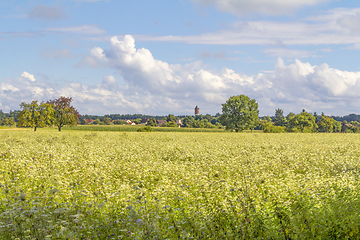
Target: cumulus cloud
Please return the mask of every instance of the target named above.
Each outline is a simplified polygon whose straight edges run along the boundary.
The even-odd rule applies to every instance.
[[[218,9],[222,11],[231,13],[235,15],[241,15],[255,12],[258,13],[270,15],[285,15],[293,13],[296,10],[302,7],[306,6],[315,5],[323,2],[327,2],[330,0],[267,0],[214,0],[190,0],[193,2],[198,3],[204,5],[215,5]]]
[[[66,16],[62,10],[61,8],[57,7],[48,6],[40,4],[36,6],[29,12],[27,17],[30,19],[34,19],[53,20],[58,20],[66,17]]]
[[[230,96],[244,94],[257,100],[261,115],[273,115],[276,108],[281,108],[286,113],[291,111],[297,113],[303,108],[309,111],[323,112],[327,114],[344,115],[356,111],[360,103],[360,72],[351,72],[334,69],[325,63],[317,66],[296,59],[292,64],[285,64],[283,58],[278,58],[273,72],[261,73],[251,76],[238,73],[226,67],[220,70],[208,69],[200,62],[193,62],[185,65],[175,64],[170,64],[154,58],[151,52],[144,48],[137,49],[133,36],[126,36],[120,40],[116,37],[111,39],[109,48],[105,49],[97,47],[91,50],[91,56],[119,73],[122,77],[106,76],[96,85],[88,85],[77,82],[73,83],[66,82],[56,83],[35,81],[35,77],[31,73],[23,72],[17,79],[7,79],[0,84],[0,100],[3,110],[16,109],[22,101],[29,102],[34,99],[44,101],[62,96],[71,96],[74,100],[74,104],[82,114],[131,113],[139,113],[159,115],[174,114],[193,114],[194,105],[199,105],[202,114],[209,113],[214,114],[221,111],[221,106]]]
[[[30,81],[34,82],[35,80],[35,79],[34,75],[30,74],[29,73],[24,71],[21,75],[20,77],[21,79]]]

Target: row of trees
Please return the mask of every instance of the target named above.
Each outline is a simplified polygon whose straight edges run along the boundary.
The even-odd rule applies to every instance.
[[[20,105],[21,110],[18,115],[18,127],[33,127],[35,132],[38,127],[57,126],[58,130],[61,131],[61,128],[66,125],[76,125],[80,116],[77,110],[71,105],[72,99],[70,96],[69,98],[61,96],[60,98],[52,100],[45,102],[38,103],[38,101],[33,101],[28,104],[23,101]]]
[[[265,132],[338,132],[342,130],[341,123],[323,114],[319,117],[316,113],[312,114],[304,110],[298,114],[290,113],[285,117],[281,109],[275,109],[275,117],[271,117],[267,116],[260,120],[259,115],[258,105],[256,101],[244,95],[237,95],[229,98],[222,106],[222,113],[215,116],[208,114],[204,115],[190,116],[185,116],[182,119],[183,126],[195,128],[211,128],[224,126],[226,129],[238,132],[248,129],[252,130],[257,129],[261,129]],[[71,105],[72,97],[62,97],[44,102],[33,101],[29,104],[23,102],[20,104],[21,110],[17,113],[18,127],[33,127],[35,132],[38,127],[57,126],[59,132],[64,125],[75,125],[79,122],[80,115],[76,109]],[[116,114],[117,120],[114,121],[110,118],[105,116],[100,118],[95,118],[94,124],[127,124],[120,117],[131,115],[122,115]],[[176,121],[180,118],[170,114],[166,117],[161,118],[167,120],[165,126],[172,127],[177,127]],[[345,120],[342,125],[346,125],[347,131],[354,132],[358,132],[360,123],[353,121],[348,124]],[[14,125],[14,117],[8,117],[0,121],[0,125]],[[148,120],[147,125],[152,126],[157,126],[157,121],[155,117]],[[85,119],[81,119],[81,123],[86,124]],[[141,118],[134,120],[140,123]]]
[[[259,115],[258,105],[256,101],[244,95],[232,96],[226,103],[222,104],[222,114],[220,117],[220,123],[230,130],[241,131],[248,129],[252,130],[260,127],[265,132],[331,132],[340,132],[342,129],[342,124],[331,117],[325,116],[323,113],[320,117],[315,113],[313,114],[309,113],[304,110],[298,114],[290,113],[285,117],[281,109],[275,109],[275,116],[272,120],[269,116],[267,116],[260,120],[258,115]],[[360,123],[353,121],[347,126],[347,132],[358,132]],[[343,126],[347,124],[347,122],[343,120]]]

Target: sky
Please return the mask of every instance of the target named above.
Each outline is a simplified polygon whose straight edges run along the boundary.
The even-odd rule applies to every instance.
[[[0,0],[0,108],[5,112],[18,109],[21,102],[29,103],[33,100],[45,101],[63,96],[72,97],[74,106],[82,114],[131,114],[138,113],[152,115],[194,115],[195,106],[200,107],[200,114],[212,114],[221,113],[222,106],[231,96],[243,94],[257,101],[261,116],[275,114],[275,109],[281,108],[286,116],[289,112],[299,113],[304,109],[308,112],[314,112],[340,116],[360,112],[360,4],[358,0],[158,0],[45,0]]]

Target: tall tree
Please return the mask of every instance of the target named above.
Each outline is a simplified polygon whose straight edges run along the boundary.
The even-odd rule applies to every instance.
[[[302,132],[304,132],[304,129],[307,128],[311,128],[312,130],[317,128],[317,126],[315,122],[315,117],[311,114],[304,111],[299,114],[295,115],[294,117],[290,118],[289,123],[292,126],[296,126],[296,128]]]
[[[72,126],[77,124],[80,115],[76,109],[71,105],[72,99],[71,97],[66,97],[62,96],[57,99],[51,100],[47,103],[51,104],[54,110],[54,114],[53,123],[57,126],[59,131],[61,131],[61,128],[66,125]]]
[[[333,132],[334,128],[334,119],[330,117],[326,116],[321,116],[321,119],[318,124],[319,128],[320,131],[322,132],[326,132],[330,133]]]
[[[287,122],[287,121],[283,114],[283,110],[279,109],[277,109],[275,110],[275,114],[274,125],[277,126],[286,126]]]
[[[168,123],[169,122],[175,122],[176,121],[176,117],[172,114],[169,114],[166,119]]]
[[[18,126],[21,127],[34,127],[34,131],[36,131],[38,127],[45,127],[53,124],[52,123],[52,122],[54,114],[54,110],[52,106],[50,104],[42,102],[39,105],[38,101],[33,101],[29,104],[23,102],[19,105],[22,110],[18,115]]]
[[[151,118],[147,121],[146,125],[149,126],[156,127],[157,126],[157,122],[155,118]]]
[[[258,105],[255,99],[251,99],[247,96],[243,95],[239,95],[237,96],[233,96],[228,99],[226,103],[222,104],[222,114],[220,117],[220,123],[228,129],[234,130],[237,132],[242,131],[246,129],[250,129],[252,130],[258,125],[259,119],[258,115],[259,115]]]

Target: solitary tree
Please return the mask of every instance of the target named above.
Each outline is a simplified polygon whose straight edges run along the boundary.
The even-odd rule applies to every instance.
[[[49,104],[51,104],[54,110],[54,114],[53,123],[57,126],[59,131],[61,131],[61,128],[66,125],[70,125],[71,126],[76,125],[80,116],[80,115],[76,109],[72,106],[71,105],[72,99],[71,97],[67,97],[61,96],[60,98],[48,101]]]
[[[258,115],[259,115],[258,105],[255,99],[251,99],[247,96],[243,95],[233,96],[228,99],[226,103],[222,104],[222,114],[220,117],[220,121],[222,125],[226,127],[226,129],[234,130],[237,132],[242,131],[246,129],[250,129],[253,130],[259,121]]]
[[[54,110],[52,106],[50,104],[42,102],[38,105],[38,101],[33,101],[29,104],[23,102],[19,105],[22,110],[18,115],[18,126],[21,127],[34,127],[34,131],[36,131],[38,127],[45,127],[51,125],[52,123],[53,118],[54,114]]]

